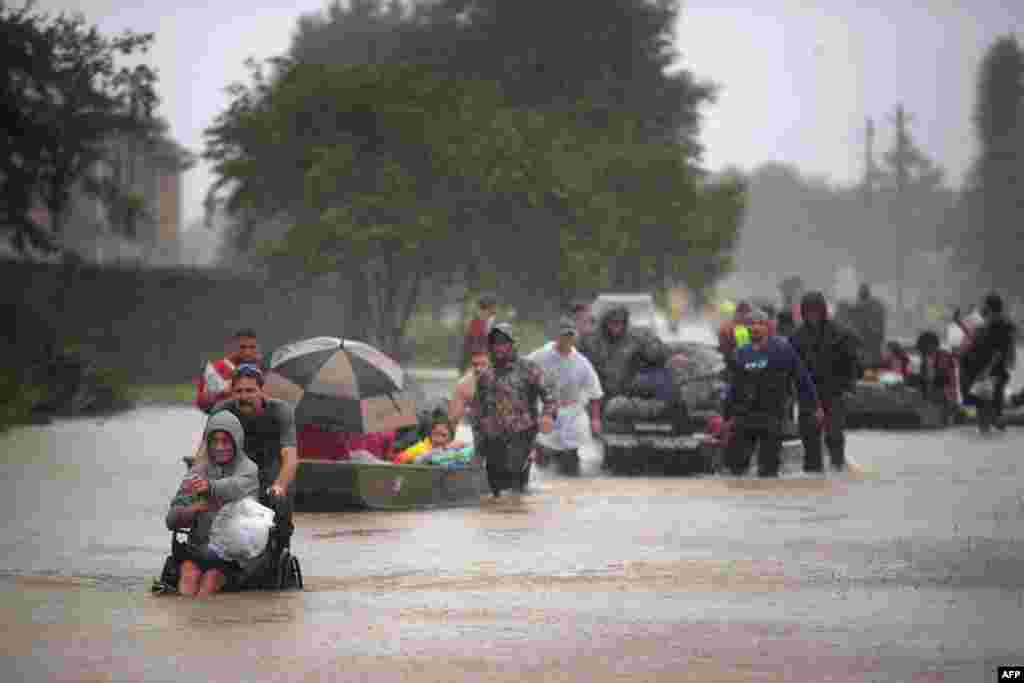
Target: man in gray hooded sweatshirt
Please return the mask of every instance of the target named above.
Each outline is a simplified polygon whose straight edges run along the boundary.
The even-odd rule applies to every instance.
[[[172,502],[166,518],[167,529],[191,528],[190,541],[191,557],[182,562],[178,590],[182,595],[203,597],[217,592],[223,588],[231,576],[245,570],[245,566],[223,560],[209,546],[210,529],[216,513],[224,504],[248,497],[257,497],[259,489],[259,468],[244,452],[244,434],[240,420],[227,410],[210,415],[203,435],[208,458],[191,469]]]

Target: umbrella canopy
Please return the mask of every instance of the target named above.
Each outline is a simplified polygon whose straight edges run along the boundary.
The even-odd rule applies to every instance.
[[[395,361],[377,349],[361,342],[333,337],[317,337],[282,346],[271,355],[264,389],[269,396],[288,401],[294,405],[297,425],[314,424],[348,432],[367,433],[397,430],[417,423],[415,403],[407,389],[404,371]]]

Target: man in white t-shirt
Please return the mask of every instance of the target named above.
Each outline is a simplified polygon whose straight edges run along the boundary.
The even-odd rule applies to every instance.
[[[538,464],[543,464],[548,455],[559,463],[562,473],[577,474],[579,470],[579,450],[586,436],[583,421],[585,415],[589,415],[590,429],[595,436],[601,432],[600,403],[603,392],[596,372],[589,360],[575,349],[577,334],[575,321],[570,318],[561,318],[556,339],[531,353],[526,357],[541,366],[545,376],[554,381],[559,409],[554,430],[549,434],[541,434],[537,436],[538,454]]]

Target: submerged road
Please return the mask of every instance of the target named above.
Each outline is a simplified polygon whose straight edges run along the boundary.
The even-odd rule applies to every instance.
[[[528,495],[483,502],[480,508],[425,512],[299,514],[294,547],[308,580],[305,592],[221,595],[203,603],[147,593],[170,545],[162,516],[182,472],[181,456],[192,451],[203,421],[192,409],[153,407],[105,420],[82,420],[16,430],[0,439],[0,626],[0,680],[119,681],[456,681],[990,681],[998,664],[1024,664],[1024,429],[983,438],[969,427],[930,433],[855,433],[848,446],[860,472],[820,479],[789,471],[781,480],[613,478],[599,473],[599,453],[589,450],[579,480],[540,474]]]

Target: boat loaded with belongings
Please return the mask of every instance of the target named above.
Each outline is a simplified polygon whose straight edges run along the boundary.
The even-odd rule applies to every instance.
[[[847,414],[846,422],[849,429],[940,429],[959,422],[959,408],[946,402],[926,399],[919,389],[908,386],[901,382],[891,382],[867,379],[858,382],[854,390],[847,398],[846,406]]]
[[[309,424],[341,432],[358,433],[397,432],[399,442],[411,444],[429,434],[433,413],[426,404],[424,392],[395,361],[373,347],[357,341],[331,337],[319,337],[286,345],[273,352],[266,378],[266,394],[291,402],[295,407],[297,429]],[[353,462],[303,457],[301,452],[294,485],[296,509],[325,511],[355,507],[391,510],[479,505],[481,493],[487,491],[486,471],[475,461],[462,465],[405,465],[368,461]]]
[[[956,388],[955,367],[951,365],[947,372],[948,378],[939,385],[930,387],[927,396],[919,381],[909,383],[903,372],[888,368],[872,368],[867,370],[846,400],[847,428],[854,429],[938,429],[965,422],[967,413],[955,402]],[[911,380],[918,376],[921,366],[921,355],[910,343],[890,342],[889,346],[902,359]],[[949,359],[948,350],[944,352]]]

